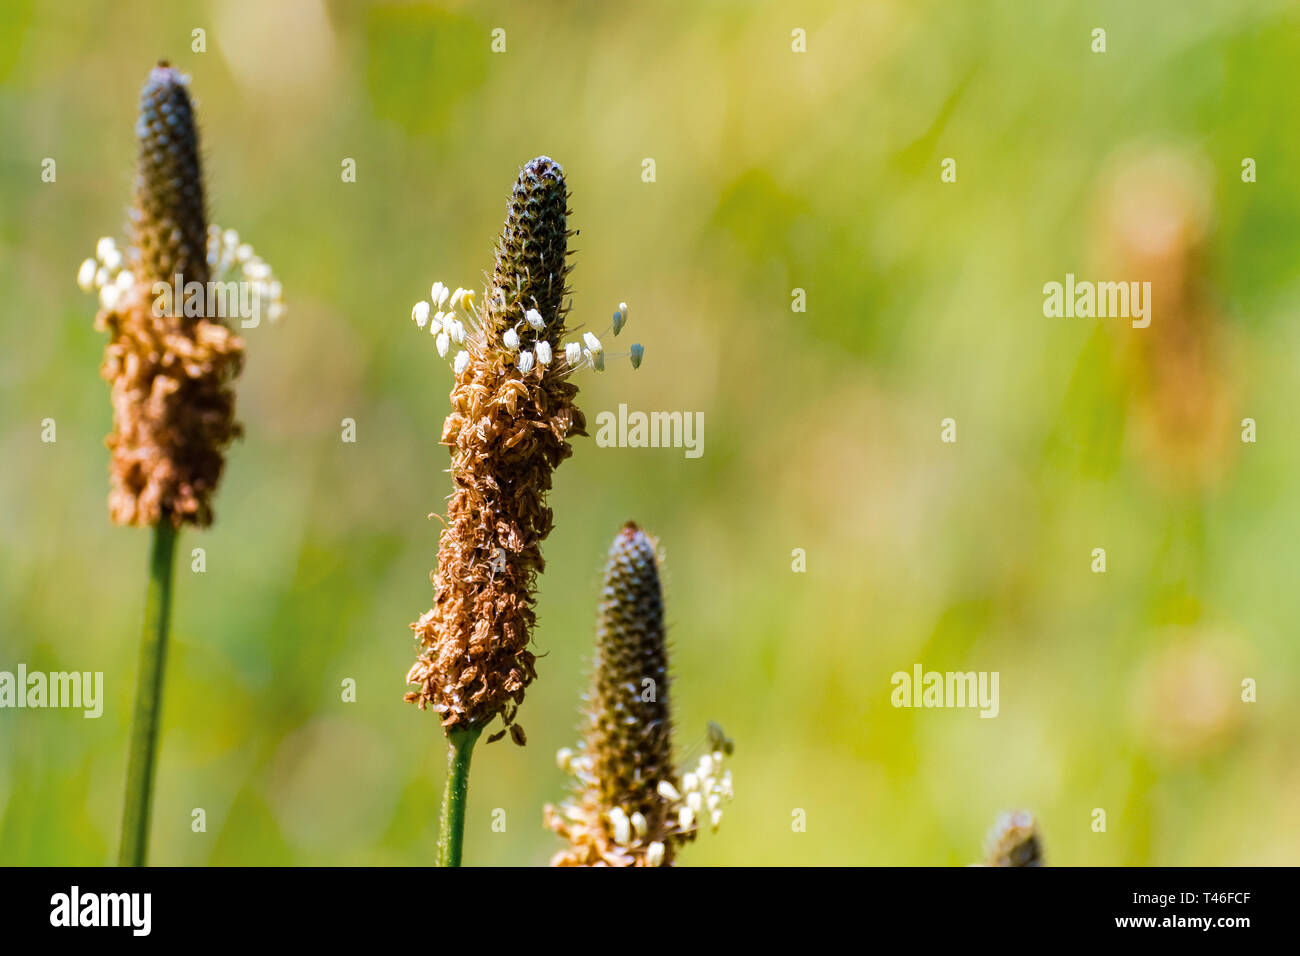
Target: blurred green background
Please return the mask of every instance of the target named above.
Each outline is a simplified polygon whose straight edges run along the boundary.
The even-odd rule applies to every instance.
[[[452,374],[411,328],[408,311],[433,283],[479,284],[519,165],[543,152],[565,164],[578,229],[573,320],[600,328],[623,299],[646,362],[581,377],[583,408],[703,411],[705,452],[602,448],[585,438],[557,473],[535,639],[540,673],[520,713],[530,744],[479,747],[471,783],[467,862],[541,865],[558,846],[541,824],[542,805],[565,795],[554,751],[573,743],[606,548],[629,517],[659,535],[665,552],[678,750],[693,760],[710,719],[734,737],[736,796],[720,829],[683,852],[683,864],[963,864],[973,861],[998,810],[1026,806],[1040,817],[1049,864],[1300,864],[1300,590],[1292,581],[1300,548],[1295,367],[1300,345],[1300,127],[1294,122],[1300,14],[1291,2],[856,2],[655,4],[48,3],[6,0],[0,18],[0,669],[104,671],[106,706],[99,721],[65,710],[0,710],[0,863],[103,864],[116,853],[148,544],[146,532],[110,526],[105,505],[110,410],[92,301],[73,281],[99,235],[122,236],[133,173],[135,102],[151,64],[164,55],[194,77],[213,222],[239,229],[283,279],[288,315],[249,331],[238,409],[248,435],[231,451],[212,529],[182,536],[151,854],[157,864],[424,864],[433,860],[445,756],[436,719],[401,700],[415,652],[408,625],[428,607],[448,452],[437,444]],[[1155,282],[1153,327],[1134,331],[1124,320],[1044,318],[1041,286],[1065,276]],[[914,666],[1000,672],[1001,714],[891,708],[891,674]],[[356,419],[357,444],[339,441],[343,417]],[[1258,183],[1241,182],[1242,158],[1258,161]],[[1242,418],[1257,420],[1258,442],[1240,442]],[[944,157],[957,160],[957,183],[939,181]],[[1241,702],[1242,679],[1258,681],[1258,702]],[[1091,52],[1093,28],[1107,29],[1107,53]],[[946,417],[957,421],[958,443],[939,442]],[[1095,547],[1107,549],[1107,573],[1090,571]],[[44,418],[57,420],[57,443],[41,443]],[[57,182],[41,182],[43,158],[57,160]],[[191,52],[192,29],[206,29],[206,53]],[[490,52],[495,27],[506,29],[507,52]],[[792,289],[806,290],[807,312],[791,312]],[[793,28],[806,30],[807,53],[791,51]],[[1093,808],[1107,810],[1107,832],[1092,832]],[[792,549],[806,549],[807,572],[792,572]],[[204,547],[206,574],[183,557]]]

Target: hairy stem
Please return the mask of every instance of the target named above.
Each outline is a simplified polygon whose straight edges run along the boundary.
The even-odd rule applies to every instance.
[[[448,733],[448,774],[443,798],[438,860],[439,866],[456,867],[461,865],[470,765],[474,746],[481,732],[481,727],[472,726],[466,729],[450,729]]]
[[[165,515],[154,527],[135,707],[132,725],[119,862],[121,866],[146,866],[152,792],[155,773],[173,580],[173,561],[177,532]]]

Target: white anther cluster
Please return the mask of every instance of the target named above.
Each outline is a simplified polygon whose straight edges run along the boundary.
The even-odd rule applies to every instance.
[[[434,338],[439,356],[445,358],[452,352],[453,368],[458,376],[468,365],[467,339],[475,337],[482,341],[484,329],[472,291],[458,287],[453,291],[441,281],[433,283],[430,299],[417,302],[411,310],[411,319],[421,331],[427,330]],[[507,351],[515,354],[515,364],[521,375],[528,375],[536,368],[545,369],[557,364],[569,372],[588,365],[598,371],[604,371],[606,354],[599,338],[591,332],[584,332],[580,340],[565,343],[561,354],[557,355],[546,337],[546,321],[537,309],[526,309],[519,320],[501,334],[501,343]],[[627,324],[628,309],[626,303],[620,303],[612,324],[615,336]],[[634,368],[640,368],[645,348],[635,343],[627,354]]]
[[[731,771],[725,767],[725,754],[722,748],[701,757],[695,769],[682,775],[681,790],[665,779],[658,782],[656,792],[666,805],[665,813],[677,835],[688,835],[697,831],[701,820],[707,820],[712,831],[716,832],[722,820],[723,805],[735,798]],[[649,835],[649,824],[644,814],[639,811],[629,813],[623,807],[615,807],[605,812],[604,817],[609,838],[622,850],[630,851],[643,846],[646,865],[660,866],[665,858],[665,845],[661,840],[645,841]],[[595,783],[592,757],[569,748],[561,748],[556,755],[559,767],[585,785]]]
[[[241,281],[249,283],[261,303],[266,303],[269,321],[275,322],[284,315],[285,307],[282,298],[282,285],[275,277],[269,265],[257,255],[249,244],[241,242],[237,232],[211,225],[208,232],[206,257],[209,268],[209,282]],[[101,307],[110,310],[116,307],[127,290],[134,284],[135,277],[112,237],[102,237],[97,243],[95,257],[84,260],[79,267],[77,281],[83,291],[97,290]]]
[[[122,296],[133,284],[134,276],[112,237],[101,237],[97,243],[95,257],[84,260],[79,267],[77,281],[80,288],[87,292],[97,290],[101,307],[108,310],[115,308]]]
[[[679,811],[679,824],[684,830],[694,826],[696,820],[707,819],[712,830],[716,832],[722,818],[722,805],[734,799],[734,792],[731,771],[724,766],[725,756],[720,749],[702,756],[695,770],[684,774],[682,778],[682,805]]]
[[[234,229],[224,229],[214,224],[208,227],[207,250],[207,260],[210,272],[210,280],[216,282],[239,281],[248,283],[256,294],[258,302],[266,306],[268,320],[274,323],[282,317],[286,308],[283,302],[281,282],[275,277],[271,268],[254,250],[249,243],[241,241],[239,234]]]

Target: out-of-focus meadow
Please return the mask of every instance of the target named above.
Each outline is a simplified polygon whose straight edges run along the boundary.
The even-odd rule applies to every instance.
[[[583,438],[556,476],[535,640],[540,674],[520,713],[529,744],[479,746],[471,780],[466,862],[540,865],[558,847],[541,825],[542,806],[565,795],[555,749],[573,744],[606,548],[630,517],[660,536],[665,553],[678,751],[695,758],[710,719],[734,738],[736,795],[720,830],[683,851],[683,864],[971,863],[997,811],[1022,806],[1039,814],[1049,864],[1300,863],[1299,457],[1300,127],[1295,120],[1300,11],[1285,2],[1094,4],[883,2],[600,4],[44,3],[8,0],[0,30],[0,669],[103,671],[106,703],[99,721],[69,710],[0,710],[0,862],[101,864],[115,857],[148,547],[146,532],[112,527],[105,508],[110,410],[92,301],[73,281],[99,235],[122,236],[133,173],[136,97],[152,63],[165,56],[190,73],[201,124],[212,222],[239,229],[282,278],[288,315],[250,331],[237,401],[247,434],[230,455],[211,530],[182,535],[151,854],[157,864],[424,864],[433,860],[445,755],[437,720],[401,700],[415,651],[408,624],[428,608],[448,453],[437,444],[452,374],[408,318],[433,281],[479,284],[519,165],[543,152],[565,165],[577,237],[572,320],[601,329],[622,299],[647,358],[579,379],[587,418],[612,408],[703,411],[705,450],[600,448]],[[1153,322],[1044,317],[1042,286],[1065,277],[1153,281]],[[890,676],[925,669],[1000,672],[1000,711],[894,709]],[[957,183],[940,183],[943,158],[957,159]],[[1091,52],[1093,27],[1107,29],[1107,53]],[[1258,161],[1258,183],[1242,182],[1242,158]],[[946,417],[957,421],[957,444],[939,442]],[[1258,442],[1240,441],[1244,417],[1257,421]],[[357,443],[341,442],[341,419],[355,419]],[[1106,548],[1107,573],[1092,573],[1093,548]],[[1241,702],[1243,678],[1257,681],[1258,702]],[[807,53],[792,53],[792,29],[806,29]],[[206,29],[206,53],[191,52],[192,29]],[[41,181],[43,158],[57,160],[57,182]],[[43,419],[56,419],[57,442],[41,442]]]

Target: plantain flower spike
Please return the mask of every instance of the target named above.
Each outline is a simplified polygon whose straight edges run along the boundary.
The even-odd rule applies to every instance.
[[[1044,865],[1040,835],[1033,815],[1027,811],[1019,810],[1000,813],[985,840],[985,865],[999,867],[1034,867]]]
[[[453,363],[455,379],[440,442],[450,447],[453,489],[439,543],[433,607],[411,625],[421,645],[421,654],[406,681],[420,686],[405,699],[438,713],[446,730],[481,729],[499,715],[516,743],[524,744],[523,730],[512,720],[526,688],[536,676],[534,654],[528,649],[534,623],[534,581],[544,566],[540,545],[552,529],[552,513],[545,502],[555,468],[573,452],[568,439],[585,433],[585,418],[574,402],[578,389],[565,370],[550,362],[565,332],[568,192],[561,166],[544,155],[529,162],[518,175],[496,252],[492,281],[479,303],[472,291],[434,283],[430,301],[418,303],[411,319],[435,338],[440,356],[457,345]]]
[[[709,750],[694,770],[678,776],[673,764],[668,669],[663,606],[655,541],[633,523],[626,524],[610,548],[598,618],[594,673],[583,720],[579,750],[560,750],[557,762],[575,778],[575,795],[560,808],[546,806],[545,823],[570,843],[551,860],[554,866],[671,866],[681,845],[694,839],[703,820],[716,830],[723,802],[732,798],[731,774],[724,764],[733,747],[716,725],[709,725]]]
[[[209,283],[214,277],[214,241],[219,251],[222,233],[207,223],[198,133],[186,77],[163,61],[151,73],[141,92],[137,130],[139,158],[127,249],[124,255],[111,237],[100,239],[94,257],[82,263],[77,280],[85,291],[97,290],[100,304],[95,327],[109,334],[101,372],[110,385],[114,415],[113,430],[105,442],[111,450],[112,487],[108,504],[113,522],[126,525],[210,525],[212,518],[211,500],[224,468],[224,450],[242,432],[235,418],[232,383],[242,369],[244,344],[210,309]],[[239,243],[239,263],[259,294],[270,294],[272,319],[280,314],[279,284],[248,246]],[[185,290],[179,300],[172,294],[175,289]]]

